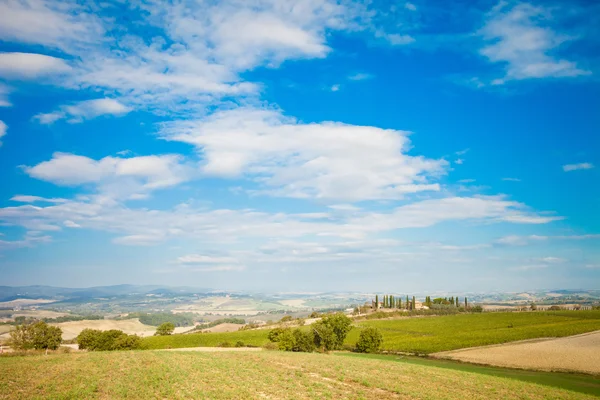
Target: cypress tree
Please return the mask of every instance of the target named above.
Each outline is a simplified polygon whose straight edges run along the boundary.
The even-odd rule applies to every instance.
[[[405,306],[407,310],[408,310],[410,306],[409,301],[408,294],[406,297],[406,301]]]
[[[412,309],[415,310],[416,308],[416,303],[415,296],[413,296],[412,301]]]
[[[466,310],[468,307],[467,297],[466,296],[464,301],[465,307]]]
[[[401,309],[402,307],[402,301],[401,296],[398,300],[398,308]]]
[[[378,295],[376,295],[375,300],[375,308],[377,309],[379,308],[379,304]]]

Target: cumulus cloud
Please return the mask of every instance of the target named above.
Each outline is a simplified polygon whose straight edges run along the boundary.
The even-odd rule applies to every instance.
[[[487,43],[479,52],[493,63],[502,63],[506,65],[506,73],[504,77],[495,79],[492,85],[501,85],[510,80],[518,80],[536,78],[548,78],[575,77],[589,74],[590,72],[579,68],[575,62],[561,58],[555,54],[558,48],[571,38],[556,32],[549,26],[550,15],[548,10],[525,3],[518,4],[512,7],[502,2],[489,13],[485,26],[479,32]]]
[[[72,186],[88,184],[97,185],[102,192],[118,198],[147,193],[153,190],[175,186],[189,179],[189,169],[178,155],[145,156],[126,158],[108,156],[98,160],[66,153],[55,153],[52,159],[30,167],[24,167],[25,172],[32,177],[62,185]]]
[[[410,144],[408,132],[330,122],[306,124],[284,116],[279,111],[248,108],[242,108],[215,113],[206,119],[170,122],[163,125],[160,135],[168,140],[179,141],[195,145],[204,158],[202,169],[205,174],[223,177],[248,176],[263,186],[258,193],[286,197],[355,200],[378,199],[396,199],[410,193],[439,190],[439,184],[430,181],[444,174],[448,165],[446,161],[407,155]]]
[[[20,53],[14,52],[12,53],[0,53],[0,76],[7,78],[20,79],[32,79],[59,74],[70,73],[71,67],[62,59],[41,54],[27,53]]]
[[[51,124],[60,119],[66,119],[70,123],[79,123],[86,119],[90,119],[105,115],[121,116],[126,114],[132,109],[114,99],[106,98],[98,99],[82,101],[71,105],[65,105],[59,108],[59,110],[49,113],[43,113],[39,114],[34,117],[40,124]]]
[[[590,169],[594,168],[594,165],[586,162],[586,163],[571,164],[563,165],[563,171],[568,172],[579,170],[583,170]]]

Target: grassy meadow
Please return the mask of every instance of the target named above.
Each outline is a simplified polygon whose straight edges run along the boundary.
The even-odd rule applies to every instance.
[[[383,350],[425,354],[462,348],[503,343],[512,341],[544,337],[560,337],[583,333],[600,329],[600,311],[580,311],[484,313],[412,318],[359,321],[348,335],[345,344],[352,347],[358,339],[361,329],[370,326],[379,328],[384,337]],[[144,349],[156,349],[218,346],[227,341],[234,346],[239,340],[246,345],[261,346],[267,343],[269,330],[261,329],[224,333],[205,333],[143,338]]]
[[[117,399],[121,398],[218,399],[267,398],[306,399],[451,399],[594,399],[593,395],[520,380],[409,362],[391,362],[385,359],[316,354],[275,352],[216,353],[150,351],[127,351],[123,352],[101,352],[43,355],[19,357],[0,357],[0,399],[38,399],[42,398],[65,399]]]

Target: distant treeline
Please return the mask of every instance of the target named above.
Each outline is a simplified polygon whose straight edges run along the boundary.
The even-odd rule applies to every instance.
[[[172,323],[177,327],[192,326],[197,318],[196,314],[186,313],[179,314],[167,313],[154,313],[136,312],[127,314],[126,316],[117,318],[118,320],[138,318],[140,322],[146,325],[157,326],[168,322]]]
[[[234,324],[238,324],[242,325],[246,324],[246,320],[239,318],[221,318],[223,319],[218,319],[206,324],[199,325],[195,327],[195,330],[199,330],[211,328],[221,324],[227,323]]]

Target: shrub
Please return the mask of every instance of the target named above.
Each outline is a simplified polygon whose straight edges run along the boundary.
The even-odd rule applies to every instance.
[[[244,342],[240,341],[237,341],[235,345],[235,347],[243,347],[245,346]]]
[[[119,330],[111,330],[105,331],[89,329],[85,329],[77,336],[77,341],[80,350],[101,351],[124,350],[137,349],[141,348],[141,338],[135,335],[128,335]]]
[[[283,317],[282,317],[280,321],[281,322],[287,322],[292,321],[292,316],[288,315],[287,315]]]
[[[469,311],[475,313],[479,313],[483,312],[483,308],[479,305],[468,308],[470,309],[469,310]]]
[[[276,328],[270,331],[269,330],[268,339],[272,342],[278,342],[280,337],[288,328]]]
[[[361,331],[359,339],[356,345],[356,351],[366,353],[373,353],[378,352],[383,342],[383,336],[377,328],[373,327],[368,327]]]
[[[547,309],[550,311],[559,311],[563,309],[559,306],[555,305],[552,306]]]
[[[221,343],[218,345],[218,347],[229,348],[233,347],[233,344],[230,342],[226,341]]]
[[[274,342],[268,342],[262,346],[266,350],[278,350],[278,344]]]

